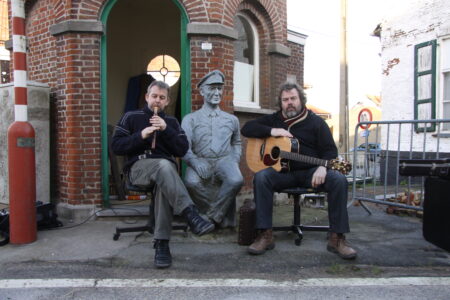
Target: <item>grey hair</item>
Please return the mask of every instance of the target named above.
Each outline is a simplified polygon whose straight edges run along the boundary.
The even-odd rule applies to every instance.
[[[305,107],[307,100],[306,94],[304,92],[303,88],[302,88],[295,82],[287,81],[280,86],[279,90],[278,99],[278,103],[281,109],[281,95],[283,91],[289,91],[293,89],[296,89],[299,95],[300,101],[303,107]]]
[[[167,93],[169,96],[170,92],[170,86],[166,83],[162,81],[154,80],[156,81],[152,81],[147,90],[147,94],[153,86],[157,86],[158,88],[167,90]]]

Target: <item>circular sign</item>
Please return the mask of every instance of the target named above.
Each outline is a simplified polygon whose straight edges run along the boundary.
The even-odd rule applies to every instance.
[[[372,120],[372,113],[369,109],[365,108],[361,110],[358,115],[358,123],[365,122],[371,122]],[[361,129],[367,129],[372,125],[370,124],[361,124],[359,125]]]

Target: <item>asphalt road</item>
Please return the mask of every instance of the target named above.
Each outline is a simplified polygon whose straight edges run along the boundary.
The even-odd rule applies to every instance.
[[[236,242],[237,235],[235,231],[226,230],[200,237],[174,232],[171,247],[173,258],[173,267],[159,271],[153,267],[152,235],[146,233],[139,236],[135,233],[123,234],[118,241],[111,240],[116,225],[125,226],[122,220],[98,220],[68,229],[40,232],[36,242],[26,245],[8,245],[0,248],[0,300],[7,299],[280,299],[363,299],[450,299],[450,253],[423,240],[420,219],[405,216],[387,215],[382,208],[374,208],[371,217],[361,207],[351,207],[349,211],[352,231],[347,238],[358,252],[358,258],[347,262],[326,250],[326,232],[305,232],[301,246],[294,245],[294,234],[283,232],[276,232],[276,248],[261,256],[247,255],[245,246],[239,246]],[[319,216],[317,223],[324,221]]]

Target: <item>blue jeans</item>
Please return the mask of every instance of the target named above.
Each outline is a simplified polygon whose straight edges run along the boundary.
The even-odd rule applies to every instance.
[[[255,227],[258,229],[267,229],[272,228],[273,198],[273,194],[287,188],[302,187],[308,188],[311,187],[312,176],[316,169],[315,167],[309,169],[280,173],[271,168],[264,169],[256,173],[253,181],[254,195],[256,207],[256,216]],[[330,231],[337,233],[346,233],[350,231],[347,209],[348,185],[346,177],[339,172],[334,170],[327,170],[325,182],[318,188],[327,192],[328,212]]]

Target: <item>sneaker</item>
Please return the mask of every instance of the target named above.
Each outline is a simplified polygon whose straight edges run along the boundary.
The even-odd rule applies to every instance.
[[[155,240],[154,243],[155,255],[154,259],[154,263],[155,267],[160,268],[166,268],[171,266],[172,260],[172,259],[169,246],[169,241],[167,240]]]
[[[188,224],[190,228],[193,233],[200,236],[210,232],[215,228],[214,224],[206,220],[199,215],[196,207],[194,206],[189,206],[183,211],[183,215],[187,220]]]

